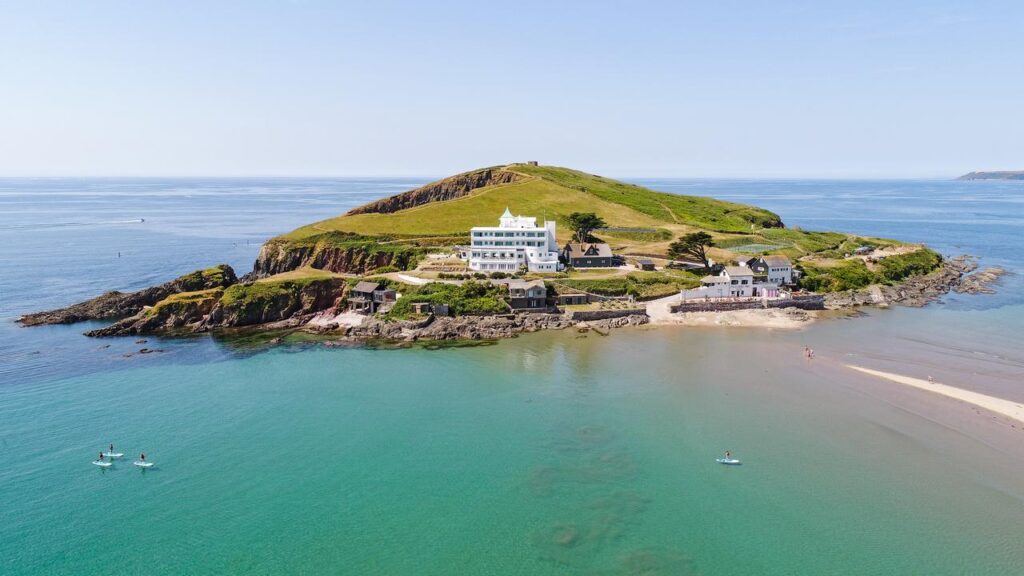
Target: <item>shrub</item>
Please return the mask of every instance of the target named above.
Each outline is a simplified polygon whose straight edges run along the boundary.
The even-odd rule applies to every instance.
[[[885,280],[892,282],[901,280],[912,275],[925,274],[940,266],[943,260],[941,255],[929,249],[922,249],[911,253],[890,256],[883,259],[879,262],[880,274]]]
[[[505,291],[504,287],[475,281],[468,281],[461,285],[434,283],[411,289],[397,302],[387,316],[394,318],[405,318],[412,314],[412,303],[447,304],[454,315],[479,314],[498,314],[507,313],[509,309],[503,298]]]

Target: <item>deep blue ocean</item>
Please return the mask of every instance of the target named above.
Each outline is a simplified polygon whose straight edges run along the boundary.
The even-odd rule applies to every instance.
[[[566,332],[536,334],[477,348],[385,350],[294,345],[266,349],[204,335],[180,340],[83,337],[90,324],[23,328],[13,322],[22,313],[64,306],[110,290],[134,291],[219,262],[247,273],[262,241],[430,179],[0,179],[0,449],[0,565],[4,574],[752,574],[1024,574],[1022,467],[970,420],[957,426],[931,416],[930,398],[886,393],[886,384],[848,378],[825,366],[851,361],[1024,401],[1024,183],[939,181],[635,180],[651,188],[756,204],[779,213],[787,225],[924,242],[947,255],[970,254],[1011,271],[992,296],[952,295],[925,309],[870,310],[863,318],[821,321],[801,332],[666,328],[616,331],[606,338]],[[124,461],[105,471],[88,464],[109,441],[132,456],[143,449],[158,466],[143,473]],[[725,470],[713,463],[724,447],[746,459],[743,468]],[[800,349],[808,342],[821,351],[821,366],[800,361]],[[141,345],[164,352],[139,356]]]

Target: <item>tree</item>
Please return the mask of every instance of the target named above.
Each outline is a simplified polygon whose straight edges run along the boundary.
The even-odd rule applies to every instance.
[[[705,268],[710,268],[711,265],[706,253],[707,248],[714,246],[714,240],[707,232],[694,232],[680,237],[669,245],[668,252],[669,257],[673,259],[678,259],[684,256],[690,256],[699,260],[704,264]]]
[[[575,238],[580,242],[587,242],[590,238],[592,232],[596,229],[602,228],[606,226],[605,221],[594,213],[588,213],[574,212],[568,216],[569,227],[574,231]]]

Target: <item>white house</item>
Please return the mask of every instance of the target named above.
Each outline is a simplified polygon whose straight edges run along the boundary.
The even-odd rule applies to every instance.
[[[759,275],[763,275],[767,276],[767,281],[778,286],[793,284],[795,281],[795,276],[792,264],[787,256],[777,255],[767,255],[749,259],[746,263],[747,266]]]
[[[718,276],[705,276],[701,281],[701,287],[694,289],[681,291],[680,295],[683,300],[702,299],[743,298],[779,298],[782,294],[778,285],[767,282],[760,281],[755,278],[755,272],[746,266],[726,266]]]
[[[476,271],[517,271],[523,264],[532,272],[557,272],[559,265],[559,252],[555,237],[556,225],[555,221],[545,221],[543,226],[537,226],[535,217],[514,216],[506,207],[497,227],[472,227],[471,232],[471,245],[463,253],[468,260],[468,269]]]

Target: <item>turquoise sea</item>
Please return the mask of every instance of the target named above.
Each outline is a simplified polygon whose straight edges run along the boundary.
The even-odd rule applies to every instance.
[[[986,415],[958,420],[963,407],[845,373],[841,363],[859,363],[1024,401],[1024,255],[1024,183],[885,181],[641,180],[652,188],[759,204],[780,213],[787,224],[927,242],[947,254],[970,253],[1013,271],[994,296],[952,296],[929,308],[878,310],[859,318],[825,321],[791,332],[728,328],[641,328],[616,331],[606,337],[572,331],[534,334],[485,346],[439,349],[326,348],[305,342],[269,348],[251,342],[201,337],[180,340],[90,339],[80,335],[89,325],[21,328],[12,322],[21,313],[65,305],[110,289],[134,290],[203,266],[227,261],[241,274],[249,269],[262,240],[297,226],[417,185],[428,179],[0,179],[0,448],[0,572],[6,574],[631,574],[769,575],[778,574],[1024,574],[1024,460],[1006,445],[1024,442],[1024,430],[1007,428],[996,438]],[[89,463],[111,441],[128,456],[106,471]],[[746,463],[731,469],[713,462],[727,448]],[[129,463],[142,450],[157,465],[143,472]],[[800,354],[809,343],[821,357],[810,364]],[[141,346],[163,351],[140,356]]]

